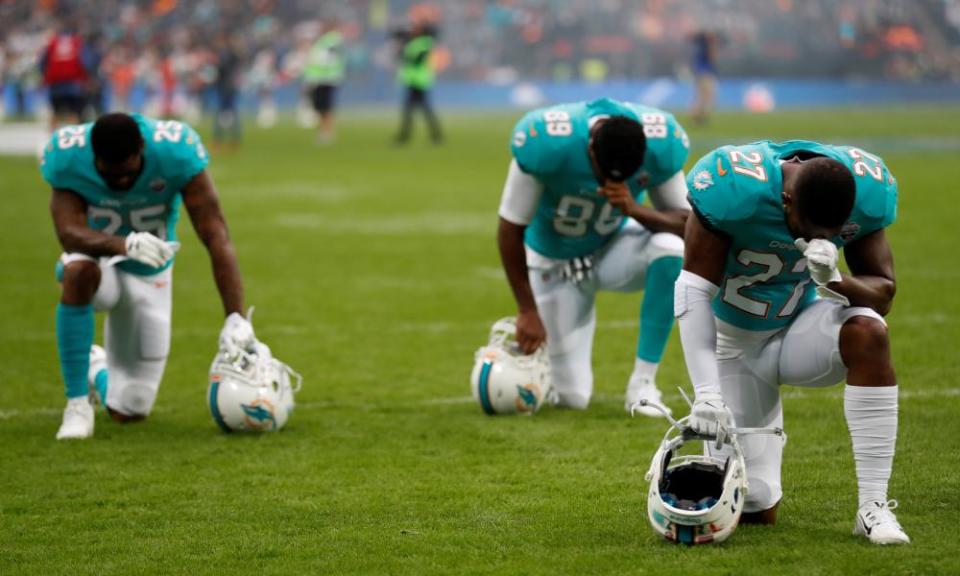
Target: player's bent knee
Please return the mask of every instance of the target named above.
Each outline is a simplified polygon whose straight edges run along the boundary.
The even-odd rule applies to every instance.
[[[115,412],[127,418],[134,419],[144,419],[149,415],[153,407],[157,392],[156,387],[143,384],[131,383],[127,383],[123,388],[116,399],[110,398],[117,403],[113,406],[108,406],[112,413]]]
[[[101,278],[101,271],[99,266],[96,262],[85,260],[79,260],[68,263],[64,266],[62,272],[62,282],[65,290],[89,293],[91,297],[96,291],[99,286]]]
[[[684,254],[684,242],[679,236],[669,233],[657,233],[652,235],[648,246],[649,258],[651,262],[659,258],[668,257],[678,257],[682,258]]]
[[[588,407],[590,399],[589,396],[574,392],[558,392],[558,397],[557,406],[559,407],[576,410],[584,410]]]
[[[118,411],[114,410],[107,406],[106,408],[109,415],[113,421],[120,423],[134,423],[143,421],[147,418],[147,414],[125,414]]]
[[[777,514],[779,503],[765,510],[753,512],[744,512],[741,517],[740,522],[742,524],[765,525],[775,525],[777,520]]]
[[[844,323],[841,329],[840,338],[841,351],[851,359],[862,355],[873,357],[878,353],[887,350],[889,346],[888,328],[883,320],[869,316],[860,315],[852,317]],[[843,361],[848,362],[846,356]]]
[[[760,478],[753,477],[749,479],[749,491],[744,503],[744,514],[751,513],[761,513],[771,509],[775,509],[782,497],[782,489],[779,483],[768,482]]]

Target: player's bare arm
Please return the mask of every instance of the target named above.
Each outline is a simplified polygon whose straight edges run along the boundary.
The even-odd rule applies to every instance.
[[[733,422],[733,416],[721,396],[719,370],[716,357],[717,328],[711,303],[722,280],[726,259],[730,246],[730,239],[707,228],[697,215],[686,220],[684,268],[675,285],[675,313],[678,319],[682,345],[689,375],[695,391],[695,397],[691,412],[689,426],[698,433],[715,434],[719,425],[730,426]]]
[[[50,209],[54,224],[55,231],[62,247],[66,253],[80,253],[92,256],[105,256],[122,255],[126,253],[124,237],[111,235],[89,228],[87,214],[87,204],[81,196],[69,190],[53,189],[51,194]]]
[[[730,240],[725,236],[709,230],[701,221],[699,217],[694,216],[686,219],[684,236],[685,240],[685,249],[683,269],[704,279],[717,286],[721,285],[726,260],[730,247]]]
[[[538,313],[529,280],[524,243],[524,233],[527,227],[514,224],[501,217],[499,221],[497,240],[502,263],[518,307],[517,324],[517,342],[523,352],[529,354],[537,350],[546,341],[546,332]]]
[[[611,204],[627,216],[637,221],[646,228],[655,232],[668,232],[683,237],[686,221],[690,210],[677,208],[660,210],[637,203],[626,183],[609,180],[598,191]]]
[[[205,169],[190,180],[182,190],[183,202],[190,216],[193,227],[209,253],[215,281],[227,316],[233,313],[242,314],[244,301],[243,286],[235,250],[229,236],[227,227],[212,180]]]
[[[868,307],[885,316],[890,312],[896,290],[892,250],[885,236],[885,232],[881,229],[845,246],[844,251],[845,259],[850,270],[851,275],[843,274],[841,282],[833,282],[828,285],[829,288],[847,297],[851,305]]]

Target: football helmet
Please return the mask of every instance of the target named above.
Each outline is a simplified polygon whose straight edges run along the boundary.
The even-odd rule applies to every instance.
[[[519,413],[533,414],[553,398],[548,356],[544,346],[528,356],[521,352],[516,341],[516,318],[508,317],[497,321],[492,327],[488,343],[476,351],[474,365],[471,376],[472,395],[487,415]]]
[[[224,432],[241,431],[275,431],[283,428],[294,408],[294,394],[300,390],[302,377],[287,365],[273,357],[268,346],[256,341],[251,351],[228,345],[219,350],[211,365],[207,397],[210,410],[215,421]]]
[[[737,434],[769,433],[783,436],[780,428],[725,428],[721,425],[713,435],[696,434],[689,426],[689,416],[676,422],[665,410],[661,410],[671,423],[651,463],[646,479],[649,483],[647,508],[650,524],[656,532],[670,542],[691,545],[721,542],[728,538],[737,527],[743,508],[748,485],[743,453],[737,439]],[[723,456],[713,456],[702,454],[680,455],[681,447],[691,442],[703,442],[705,454],[708,443],[723,451]],[[648,404],[658,409],[657,404]]]

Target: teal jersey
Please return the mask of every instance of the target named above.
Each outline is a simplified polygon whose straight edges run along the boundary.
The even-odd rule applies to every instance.
[[[186,124],[175,121],[156,120],[133,114],[145,142],[143,170],[131,190],[119,192],[110,189],[96,170],[90,137],[91,123],[65,127],[56,131],[45,149],[41,165],[42,176],[53,189],[69,190],[79,195],[86,201],[89,227],[107,234],[125,236],[133,231],[146,231],[171,242],[177,238],[175,230],[181,201],[180,190],[208,165],[208,155],[197,133]],[[153,268],[138,262],[126,259],[117,266],[127,272],[143,275],[155,274],[164,268]]]
[[[691,205],[705,226],[730,238],[731,244],[720,291],[713,303],[714,312],[721,320],[747,330],[768,330],[782,327],[815,299],[815,291],[802,254],[794,245],[794,240],[787,227],[782,202],[782,174],[779,163],[802,151],[839,160],[854,174],[856,185],[856,200],[850,217],[837,237],[830,239],[838,248],[890,225],[896,218],[897,183],[881,158],[854,147],[826,145],[800,140],[778,143],[763,141],[741,146],[724,146],[704,156],[688,174],[688,183]]]
[[[589,130],[595,120],[609,116],[626,116],[642,122],[646,138],[646,151],[641,169],[627,181],[635,198],[642,203],[647,187],[660,185],[681,170],[689,155],[689,139],[672,114],[654,108],[606,99],[599,100],[562,105],[531,111],[517,124],[513,133],[512,154],[522,171],[536,178],[543,186],[543,194],[534,217],[525,233],[525,243],[535,251],[550,258],[565,259],[588,255],[603,247],[625,223],[624,215],[597,192],[599,185],[588,156]]]

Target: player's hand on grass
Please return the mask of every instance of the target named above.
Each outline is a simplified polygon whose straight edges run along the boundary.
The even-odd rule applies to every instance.
[[[712,393],[697,394],[691,410],[689,421],[690,428],[696,433],[713,436],[717,434],[718,424],[726,428],[732,427],[734,423],[733,415],[720,394]]]
[[[638,205],[628,185],[624,182],[616,182],[608,179],[605,184],[598,189],[598,193],[606,199],[612,205],[625,215],[632,215],[635,209]]]
[[[160,267],[166,264],[175,254],[175,246],[147,232],[131,232],[125,238],[125,254],[128,258],[152,267]]]
[[[219,344],[220,348],[237,348],[249,351],[253,351],[257,344],[257,342],[252,324],[248,319],[238,313],[234,312],[227,317],[219,337]]]
[[[516,341],[521,351],[525,354],[532,354],[544,344],[546,340],[546,332],[537,310],[519,311],[516,322]]]
[[[795,240],[795,244],[807,259],[807,266],[814,283],[819,286],[825,286],[831,282],[839,282],[842,278],[837,268],[839,256],[838,248],[831,242],[824,239],[814,239],[808,242],[801,238]]]

